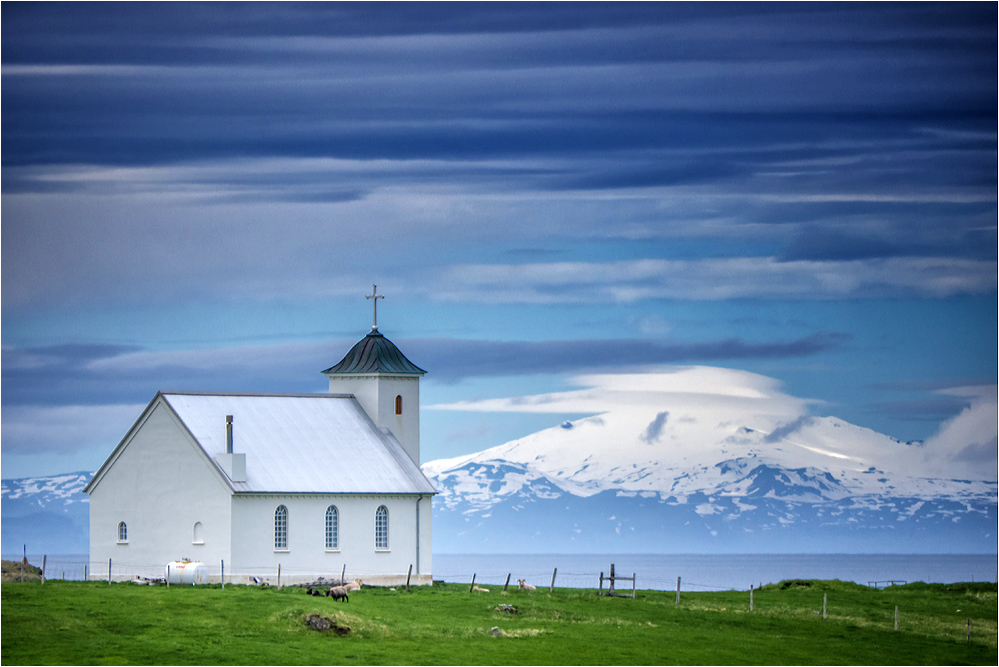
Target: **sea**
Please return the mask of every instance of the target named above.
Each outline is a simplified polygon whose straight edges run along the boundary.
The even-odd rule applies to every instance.
[[[789,579],[835,579],[879,587],[902,583],[999,582],[999,557],[995,554],[724,554],[613,554],[433,554],[434,580],[470,584],[474,576],[476,584],[483,587],[504,585],[509,574],[511,586],[521,579],[540,588],[550,586],[553,579],[556,587],[598,588],[601,574],[608,576],[613,565],[617,577],[634,577],[637,589],[676,590],[677,586],[686,591],[743,590]],[[48,555],[46,561],[46,578],[82,580],[89,560],[86,554]],[[28,562],[41,567],[42,555],[28,554]],[[631,581],[616,582],[616,589],[631,588]],[[6,560],[21,560],[22,554],[2,556]]]
[[[998,555],[824,554],[692,554],[570,555],[562,554],[506,555],[434,554],[434,578],[450,582],[470,582],[474,574],[477,585],[504,585],[508,573],[512,584],[521,579],[540,588],[550,586],[553,576],[557,587],[598,588],[601,574],[608,577],[612,564],[618,577],[634,577],[637,589],[675,590],[679,582],[682,591],[743,590],[789,579],[834,579],[881,587],[892,583],[912,583],[999,582],[999,559]],[[631,582],[617,582],[616,589],[631,588]]]

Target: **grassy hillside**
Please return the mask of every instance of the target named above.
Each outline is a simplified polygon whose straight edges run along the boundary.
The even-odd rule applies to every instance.
[[[565,589],[509,592],[469,593],[468,585],[444,584],[406,592],[371,588],[352,593],[348,603],[308,596],[303,589],[235,586],[157,587],[89,582],[3,583],[2,588],[2,657],[5,664],[959,664],[997,664],[997,588],[995,584],[909,585],[879,591],[843,582],[786,582],[754,591],[754,612],[749,611],[749,592],[685,593],[677,607],[674,592],[640,591],[637,599],[597,597],[593,590]],[[348,636],[318,632],[305,625],[308,614],[320,614],[350,628]],[[516,615],[497,610],[500,603],[517,607]],[[828,596],[827,619],[821,618],[823,592]],[[893,631],[895,605],[900,609],[899,631]],[[972,618],[972,642],[967,641],[967,618]]]
[[[41,569],[27,563],[20,561],[14,561],[4,560],[0,562],[0,576],[4,582],[41,581]]]

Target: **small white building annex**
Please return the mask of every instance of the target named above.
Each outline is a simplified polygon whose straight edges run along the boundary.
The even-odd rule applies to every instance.
[[[323,372],[329,377],[330,394],[267,394],[183,392],[158,392],[85,489],[90,498],[90,555],[92,578],[105,578],[96,564],[110,562],[113,579],[161,575],[167,562],[186,559],[202,562],[210,578],[217,581],[224,568],[226,582],[262,580],[274,583],[280,566],[282,583],[338,578],[345,569],[348,579],[360,578],[371,584],[403,584],[410,573],[412,584],[432,584],[431,501],[436,489],[419,469],[419,379],[424,373],[374,328],[336,365]]]

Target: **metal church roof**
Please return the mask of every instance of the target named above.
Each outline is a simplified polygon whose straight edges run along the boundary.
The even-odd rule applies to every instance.
[[[254,493],[433,494],[436,490],[387,429],[376,427],[352,395],[336,394],[232,394],[165,392],[161,395],[210,459],[226,451],[226,415],[233,415],[233,452],[246,454],[246,482],[230,482],[234,491]]]
[[[326,374],[372,373],[376,372],[410,374],[425,374],[426,372],[408,360],[405,356],[393,343],[378,332],[377,328],[373,328],[367,336],[355,344],[339,363],[322,372]]]

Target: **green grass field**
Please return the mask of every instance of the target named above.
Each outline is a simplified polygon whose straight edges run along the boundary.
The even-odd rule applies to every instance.
[[[279,589],[241,586],[161,587],[51,580],[46,582],[4,583],[0,589],[2,622],[0,659],[5,664],[870,664],[997,664],[997,588],[996,584],[909,585],[877,590],[835,580],[766,586],[754,592],[754,611],[749,610],[749,592],[684,593],[676,606],[674,592],[639,591],[637,599],[597,597],[595,590],[564,589],[501,593],[501,587],[490,587],[491,592],[469,594],[469,585],[445,584],[405,591],[369,588],[353,593],[348,604],[309,596],[302,588]],[[305,616],[318,613],[352,629],[346,637],[307,628]],[[516,616],[495,609],[500,603],[518,607]],[[821,617],[823,592],[828,596],[827,619]],[[972,641],[967,642],[967,619],[972,618]],[[899,609],[899,631],[893,630],[895,607]]]

